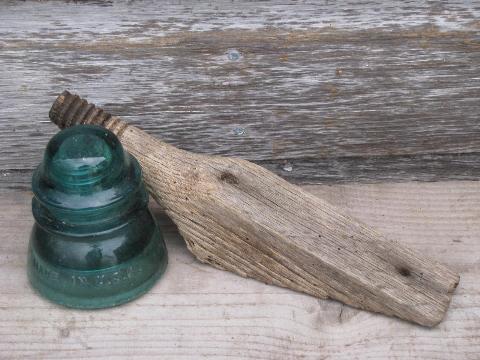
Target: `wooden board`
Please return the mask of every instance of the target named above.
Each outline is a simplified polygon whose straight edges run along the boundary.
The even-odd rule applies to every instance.
[[[185,2],[168,4],[156,2],[31,2],[1,1],[0,9],[0,188],[28,188],[32,169],[40,161],[42,149],[56,129],[48,120],[48,110],[56,96],[67,87],[110,111],[177,146],[198,152],[239,156],[264,165],[290,180],[302,183],[353,181],[478,179],[480,175],[480,6],[478,2],[360,2],[353,1],[302,3]]]
[[[31,193],[25,192],[3,192],[0,196],[2,209],[0,245],[0,359],[83,359],[97,357],[112,359],[191,358],[280,359],[477,359],[480,352],[480,288],[478,280],[480,276],[480,183],[452,181],[432,183],[316,186],[305,187],[308,191],[327,199],[352,215],[403,243],[448,264],[461,273],[461,281],[444,322],[432,330],[395,319],[356,310],[333,301],[322,300],[236,276],[200,263],[193,258],[171,223],[154,207],[158,220],[164,226],[170,257],[169,267],[163,279],[146,295],[136,301],[116,308],[97,311],[68,310],[52,304],[35,295],[28,284],[25,271],[28,236],[32,221],[30,210]]]

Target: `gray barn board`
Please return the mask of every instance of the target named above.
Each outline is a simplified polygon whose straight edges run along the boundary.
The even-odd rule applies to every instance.
[[[39,161],[44,144],[56,130],[47,117],[49,106],[64,88],[76,92],[126,120],[178,147],[199,152],[238,156],[254,161],[297,183],[325,183],[355,181],[477,179],[480,174],[480,2],[359,2],[353,1],[302,3],[274,2],[173,2],[169,4],[150,2],[3,2],[0,10],[0,188],[27,188],[32,169]]]
[[[0,1],[0,257],[0,359],[188,359],[211,358],[260,359],[478,359],[480,352],[480,85],[480,1],[201,1]],[[221,271],[194,260],[174,225],[155,204],[151,206],[164,229],[171,262],[165,276],[146,296],[124,306],[98,311],[69,310],[50,303],[35,294],[26,281],[26,256],[29,230],[32,225],[30,179],[49,138],[58,130],[48,119],[48,112],[57,95],[67,88],[125,120],[178,147],[196,152],[241,157],[255,162],[296,183],[399,242],[444,263],[462,275],[445,320],[432,330],[376,314],[360,311],[334,301],[318,299]]]

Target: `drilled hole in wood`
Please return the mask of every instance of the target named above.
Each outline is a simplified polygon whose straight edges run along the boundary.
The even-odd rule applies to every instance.
[[[239,182],[236,176],[229,172],[222,172],[220,176],[220,180],[230,184],[238,184]]]

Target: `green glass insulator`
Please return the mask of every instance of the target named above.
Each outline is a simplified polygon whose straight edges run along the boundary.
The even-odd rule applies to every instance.
[[[43,296],[57,303],[73,308],[100,308],[118,305],[129,301],[145,293],[163,273],[167,265],[167,252],[162,235],[148,208],[148,196],[142,178],[140,167],[136,159],[124,150],[117,137],[111,132],[99,126],[81,125],[63,130],[54,136],[47,145],[43,160],[34,173],[32,180],[33,193],[32,210],[35,221],[30,238],[28,264],[28,276],[33,287]]]

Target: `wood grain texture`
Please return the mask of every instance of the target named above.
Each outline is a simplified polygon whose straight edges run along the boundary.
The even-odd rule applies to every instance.
[[[56,130],[47,120],[47,111],[57,93],[65,88],[89,96],[110,111],[181,148],[203,153],[239,156],[267,166],[282,176],[300,183],[351,181],[477,179],[480,175],[480,41],[479,2],[359,2],[349,1],[304,3],[262,2],[188,2],[165,5],[152,1],[104,3],[100,2],[70,3],[1,1],[0,7],[0,188],[25,188],[48,139]]]
[[[0,359],[84,359],[98,357],[109,359],[148,359],[161,357],[167,359],[229,358],[238,359],[413,359],[476,360],[480,351],[480,286],[478,280],[480,276],[480,212],[480,182],[451,182],[430,183],[317,186],[309,186],[304,189],[328,200],[346,212],[420,252],[429,254],[453,267],[463,274],[445,321],[432,330],[394,319],[357,310],[330,300],[320,300],[284,289],[239,277],[203,264],[193,258],[175,228],[157,207],[153,209],[164,229],[171,262],[165,275],[149,293],[136,301],[117,308],[95,311],[68,310],[52,304],[34,294],[28,284],[26,274],[26,258],[29,232],[33,221],[30,211],[31,192],[11,192],[0,194],[0,203],[2,208],[0,245]]]
[[[190,251],[201,261],[226,270],[267,283],[285,287],[322,298],[332,298],[357,308],[394,316],[426,326],[436,326],[444,317],[459,280],[459,274],[424,255],[418,254],[392,241],[355,219],[345,215],[326,201],[313,196],[262,167],[239,158],[204,155],[178,149],[148,134],[76,95],[64,91],[55,101],[49,113],[50,119],[61,128],[84,124],[102,125],[117,135],[125,149],[137,159],[141,166],[144,180],[151,195],[164,209],[177,226]]]

